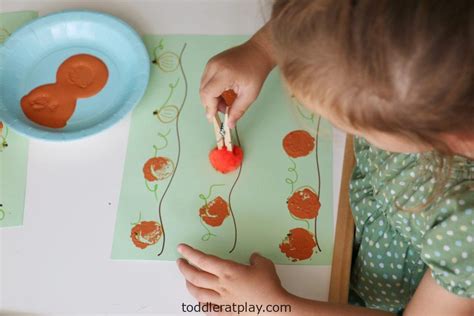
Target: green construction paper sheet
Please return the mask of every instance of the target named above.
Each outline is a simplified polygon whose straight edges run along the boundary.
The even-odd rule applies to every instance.
[[[22,12],[0,13],[0,45],[17,29],[26,23],[38,17],[38,13],[33,11],[20,11]]]
[[[333,242],[332,166],[332,131],[329,124],[306,111],[285,92],[277,70],[270,74],[258,99],[238,124],[233,136],[234,143],[242,146],[245,158],[241,169],[225,175],[216,172],[209,163],[208,153],[216,144],[212,125],[207,122],[199,96],[200,79],[207,61],[215,54],[245,41],[248,37],[238,36],[144,36],[151,58],[151,77],[146,95],[133,113],[114,236],[112,259],[153,260],[174,260],[179,257],[175,247],[180,243],[187,243],[203,251],[240,262],[247,262],[251,253],[256,251],[280,264],[331,265]],[[304,193],[305,187],[312,192],[319,192],[321,206],[317,215],[316,234],[319,247],[311,247],[315,231],[315,219],[302,220],[290,214],[287,199],[294,194]],[[290,158],[283,149],[282,140],[290,131],[307,129],[310,135],[315,136],[319,126],[315,149],[303,157]],[[292,237],[308,236],[301,228],[309,232],[309,246],[304,260],[294,261],[283,253],[279,247],[289,232],[299,227]],[[297,249],[304,248],[305,241],[297,240]]]
[[[26,184],[28,153],[28,140],[14,132],[5,124],[2,121],[0,116],[0,227],[18,226],[23,224],[24,203]],[[29,11],[24,12],[0,13],[0,45],[19,27],[29,21],[34,19],[39,15],[35,12]]]

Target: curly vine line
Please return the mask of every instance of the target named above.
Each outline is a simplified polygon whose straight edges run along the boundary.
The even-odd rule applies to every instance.
[[[218,235],[211,233],[211,232],[207,226],[206,226],[201,217],[200,222],[203,227],[207,232],[201,237],[201,240],[206,241],[210,240],[211,237],[215,237]]]
[[[314,122],[314,113],[312,113],[308,116],[302,112],[304,111],[301,110],[301,106],[298,102],[296,106],[298,113],[299,111],[299,113],[303,118],[312,121],[310,122]]]
[[[1,141],[0,146],[0,152],[2,152],[4,148],[6,148],[8,145],[7,140],[9,132],[9,129],[6,125],[5,127],[1,121],[0,124],[1,122],[0,133],[2,133],[0,136]],[[0,221],[4,220],[6,216],[6,213],[3,207],[3,204],[0,204]],[[3,135],[3,130],[5,131]]]
[[[6,36],[11,36],[11,34],[6,28],[2,27],[1,26],[0,31],[2,31],[6,34],[8,35]]]
[[[131,223],[131,225],[136,225],[140,223],[141,221],[141,212],[139,212],[139,216],[137,222]]]
[[[204,194],[200,194],[199,197],[201,199],[204,201],[206,206],[208,205],[208,200],[212,194],[212,189],[216,187],[224,186],[224,184],[214,184],[216,185],[211,185],[208,192],[208,194],[206,197]]]
[[[293,217],[291,218],[297,221],[303,222],[305,223],[308,230],[310,229],[310,225],[308,221],[304,219],[302,219],[295,217],[290,211],[289,215],[290,213],[290,217]]]
[[[164,145],[163,145],[159,147],[155,145],[153,145],[154,151],[155,151],[154,154],[155,158],[157,155],[157,151],[165,149],[168,145],[169,143],[167,137],[170,134],[171,130],[172,129],[168,129],[168,130],[165,134],[161,133],[158,133],[158,137],[159,135],[164,141]]]
[[[157,157],[158,151],[164,149],[168,146],[168,141],[167,137],[170,133],[171,131],[170,128],[166,134],[160,133],[157,134],[164,140],[164,145],[163,145],[159,147],[155,145],[153,145],[154,151],[154,157]],[[149,183],[145,178],[145,185],[148,191],[152,192],[154,195],[156,201],[158,202],[159,200],[157,193],[158,189],[158,184],[154,183],[153,187],[150,187]]]
[[[159,221],[161,225],[162,231],[162,247],[157,256],[161,256],[165,248],[166,237],[165,228],[163,223],[162,212],[162,204],[167,193],[172,183],[178,167],[180,161],[181,151],[181,146],[179,130],[179,121],[180,115],[183,109],[187,99],[188,89],[188,85],[187,78],[182,65],[182,58],[187,45],[185,42],[180,53],[178,62],[181,73],[183,77],[184,83],[184,96],[180,105],[175,122],[175,128],[177,136],[178,149],[175,167],[172,174],[170,179],[164,191],[159,203],[158,208]]]
[[[231,253],[235,250],[237,242],[238,234],[237,226],[235,216],[232,207],[231,200],[233,191],[241,175],[242,170],[243,166],[243,162],[242,162],[239,168],[239,170],[236,178],[229,192],[228,199],[229,209],[232,216],[233,223],[234,229],[234,240],[233,245],[229,252],[230,253]],[[241,147],[241,144],[238,132],[237,126],[235,126],[235,132],[237,143],[238,146]]]
[[[152,185],[154,186],[152,187],[151,188],[147,180],[145,178],[145,185],[148,191],[149,191],[154,194],[155,200],[158,201],[158,197],[157,193],[158,189],[158,185],[156,183]]]
[[[4,148],[8,147],[7,138],[8,138],[9,130],[8,126],[4,126],[5,133],[0,135],[1,142],[0,143],[0,152],[2,152]]]
[[[287,177],[285,180],[285,182],[291,186],[291,188],[289,196],[294,192],[294,186],[297,181],[298,181],[299,177],[297,170],[295,161],[293,159],[289,158],[289,159],[292,164],[292,166],[288,167],[288,170],[289,172],[294,174],[294,179]]]
[[[292,164],[293,165],[287,168],[289,172],[294,174],[294,179],[290,178],[289,177],[285,179],[285,182],[291,186],[291,189],[289,197],[291,197],[292,193],[295,192],[294,187],[297,182],[299,178],[299,176],[297,170],[297,166],[294,160],[294,159],[289,158]],[[291,212],[289,212],[290,216],[295,220],[297,221],[304,222],[306,225],[308,230],[309,230],[310,226],[309,222],[307,220],[298,218],[294,216]]]
[[[321,181],[320,171],[319,160],[318,148],[319,146],[318,142],[320,127],[321,117],[319,116],[317,121],[317,125],[315,139],[316,144],[315,153],[316,168],[317,170],[318,187],[317,191],[318,197],[320,197]],[[308,116],[301,110],[300,104],[299,101],[296,105],[297,110],[302,117],[312,122],[314,122],[314,113]],[[314,230],[315,240],[319,251],[321,252],[321,250],[317,237],[317,215],[314,220]]]
[[[164,39],[160,39],[160,41],[158,45],[154,48],[154,55],[156,59],[156,54],[158,49],[161,50],[165,49],[164,48],[164,43],[163,45]]]
[[[175,88],[178,86],[179,82],[179,77],[173,85],[173,83],[169,83],[168,88],[169,86],[170,91],[168,96],[161,106],[156,109],[153,113],[153,115],[156,115],[159,121],[165,124],[170,123],[175,120],[179,111],[178,107],[174,105],[168,104],[169,101],[172,97],[174,93]]]
[[[315,153],[316,168],[317,172],[318,184],[318,196],[320,199],[321,180],[318,149],[319,147],[318,139],[319,139],[320,124],[321,122],[321,116],[318,117],[316,132],[315,139],[316,144]],[[316,244],[318,248],[318,249],[321,253],[321,249],[317,238],[317,215],[314,220],[314,231]]]
[[[3,204],[0,204],[0,221],[2,221],[5,217],[6,216],[5,212],[3,208]]]
[[[169,52],[169,51],[164,52],[159,55],[157,55],[157,51],[160,51],[164,49],[163,40],[164,39],[161,39],[158,45],[154,48],[153,52],[154,58],[151,62],[156,65],[161,71],[166,72],[172,72],[176,70],[180,65],[180,57],[182,56],[179,56],[173,52]]]
[[[178,86],[180,78],[179,77],[173,85],[173,83],[169,83],[168,87],[170,88],[170,92],[167,98],[163,103],[160,108],[168,104],[168,103],[172,96],[174,92],[174,89]]]
[[[0,44],[1,44],[6,41],[6,40],[10,35],[11,37],[11,33],[5,28],[1,27],[0,30]]]

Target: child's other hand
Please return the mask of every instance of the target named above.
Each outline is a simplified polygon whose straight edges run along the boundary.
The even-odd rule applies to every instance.
[[[201,102],[206,109],[206,115],[209,121],[213,118],[218,110],[224,112],[225,105],[219,96],[226,90],[233,89],[238,95],[229,112],[229,127],[234,128],[237,120],[241,118],[245,112],[256,99],[267,76],[274,66],[274,62],[263,44],[265,42],[257,40],[263,36],[257,33],[253,38],[241,45],[225,51],[217,55],[210,59],[205,69],[201,80],[200,91]]]
[[[189,292],[198,301],[202,303],[210,302],[215,305],[231,304],[282,304],[289,301],[290,294],[284,290],[277,274],[273,263],[269,260],[257,254],[253,254],[250,259],[250,265],[244,265],[228,260],[224,260],[214,256],[206,254],[187,245],[182,244],[178,246],[178,250],[186,260],[182,259],[178,259],[177,263],[180,270],[186,280],[186,284]]]

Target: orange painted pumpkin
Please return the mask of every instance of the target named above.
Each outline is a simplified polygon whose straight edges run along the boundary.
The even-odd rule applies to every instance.
[[[283,142],[283,148],[287,154],[289,156],[293,158],[297,158],[306,156],[314,150],[315,146],[315,139],[307,131],[301,130],[296,130],[289,133],[284,137]]]
[[[174,164],[169,158],[165,157],[155,157],[151,158],[144,164],[143,169],[144,176],[146,180],[151,182],[159,180],[163,180],[169,177],[173,174],[174,168]]]
[[[198,213],[205,223],[211,226],[215,227],[220,226],[223,222],[230,214],[228,204],[222,197],[218,196],[216,198],[200,208]]]
[[[293,193],[293,194],[288,200],[288,211],[296,217],[302,219],[310,219],[315,218],[318,214],[319,210],[321,206],[318,195],[312,190],[308,188],[304,188]]]
[[[295,228],[291,229],[286,237],[279,246],[281,252],[285,254],[289,258],[293,261],[296,261],[308,259],[313,255],[314,249],[317,245],[313,234],[307,230],[303,228]]]
[[[162,231],[161,227],[157,222],[153,221],[142,221],[134,226],[131,231],[131,235],[130,236],[134,245],[140,249],[144,249],[149,246],[156,244],[162,235]]]

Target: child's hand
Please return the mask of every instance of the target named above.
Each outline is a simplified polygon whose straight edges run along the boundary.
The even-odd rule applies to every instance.
[[[276,273],[274,265],[271,261],[257,254],[253,254],[250,259],[250,265],[243,265],[228,260],[224,260],[214,256],[208,255],[189,246],[182,244],[178,246],[178,251],[183,255],[186,260],[182,259],[178,259],[177,263],[180,270],[186,280],[186,284],[189,292],[198,301],[202,303],[223,304],[281,304],[288,301],[290,294],[284,290]]]
[[[200,90],[201,102],[205,106],[207,119],[211,120],[219,109],[222,113],[225,109],[225,105],[219,96],[226,90],[233,89],[238,96],[229,111],[229,127],[234,128],[236,123],[242,116],[252,103],[257,97],[265,80],[269,73],[275,65],[271,55],[271,49],[269,48],[267,31],[264,27],[248,41],[241,45],[225,51],[217,55],[210,59],[204,71],[201,81]]]

